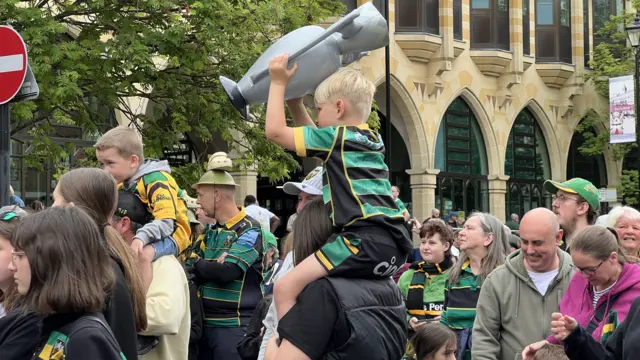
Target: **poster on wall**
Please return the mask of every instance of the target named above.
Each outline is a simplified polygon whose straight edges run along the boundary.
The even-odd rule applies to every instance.
[[[632,75],[609,79],[610,126],[610,143],[623,143],[636,141],[635,124],[634,99],[634,80]]]

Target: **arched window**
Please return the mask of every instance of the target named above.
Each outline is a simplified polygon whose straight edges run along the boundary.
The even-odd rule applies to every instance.
[[[605,187],[607,185],[606,168],[604,157],[603,155],[588,156],[581,153],[579,149],[585,142],[585,138],[581,133],[575,132],[572,138],[569,151],[567,163],[567,179],[578,177],[588,180],[597,188]],[[595,130],[588,130],[593,134],[595,134]]]
[[[471,22],[471,49],[497,49],[510,50],[509,33],[509,0],[471,0],[470,20]]]
[[[545,198],[542,186],[544,181],[551,178],[549,158],[545,140],[541,129],[533,115],[528,109],[524,109],[517,116],[508,139],[505,161],[505,174],[510,177],[507,184],[506,205],[506,216],[515,213],[521,216],[530,209],[550,205],[550,197]]]
[[[571,0],[536,0],[536,58],[537,62],[561,62],[571,64],[572,60],[571,19]]]
[[[436,143],[436,167],[441,171],[437,177],[436,198],[436,207],[440,208],[445,219],[452,212],[464,212],[465,216],[475,211],[489,211],[487,175],[487,158],[483,136],[475,116],[466,102],[462,98],[458,98],[451,103],[441,122]]]

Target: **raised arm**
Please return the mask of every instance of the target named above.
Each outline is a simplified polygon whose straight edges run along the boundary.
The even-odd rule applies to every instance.
[[[311,126],[315,127],[316,126],[306,110],[303,102],[303,98],[298,98],[296,99],[288,100],[286,103],[294,122],[296,126]]]

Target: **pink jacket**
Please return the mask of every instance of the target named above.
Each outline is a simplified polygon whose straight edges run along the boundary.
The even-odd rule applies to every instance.
[[[563,297],[559,306],[559,312],[572,317],[585,329],[588,325],[596,312],[593,306],[593,288],[585,278],[577,271],[573,277]],[[611,311],[617,310],[618,319],[618,323],[622,323],[626,317],[632,304],[636,297],[640,296],[640,267],[636,264],[624,264],[622,272],[617,282],[611,291],[599,299],[596,309],[603,303],[608,302],[609,298],[615,294],[620,294],[617,298],[614,304],[607,303],[604,320]],[[604,321],[602,321],[592,334],[595,339],[600,342]],[[561,344],[553,335],[546,339],[553,344]]]

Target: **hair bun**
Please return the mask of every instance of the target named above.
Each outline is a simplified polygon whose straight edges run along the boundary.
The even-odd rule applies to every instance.
[[[208,171],[212,170],[225,171],[232,171],[232,161],[227,155],[227,153],[223,152],[216,152],[210,156],[207,168]]]

